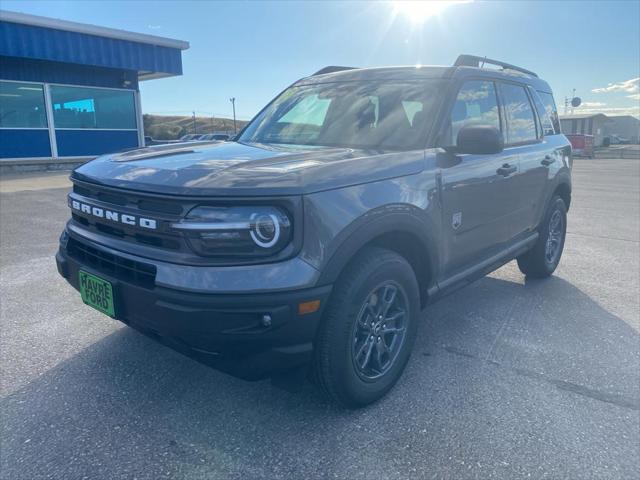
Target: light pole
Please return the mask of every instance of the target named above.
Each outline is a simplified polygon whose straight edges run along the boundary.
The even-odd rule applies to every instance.
[[[230,98],[230,100],[232,104],[233,110],[233,119],[234,131],[234,135],[237,134],[236,122],[235,103],[235,97]]]

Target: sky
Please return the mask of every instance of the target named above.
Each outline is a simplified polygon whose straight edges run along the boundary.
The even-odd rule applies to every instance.
[[[144,113],[186,115],[195,110],[199,116],[231,117],[230,97],[236,97],[237,118],[249,119],[290,83],[327,65],[344,65],[362,67],[397,65],[451,65],[459,53],[468,53],[502,60],[534,71],[550,83],[562,115],[565,97],[570,97],[574,88],[584,103],[574,113],[640,114],[640,1],[571,2],[567,1],[490,1],[436,2],[420,6],[419,2],[369,1],[282,2],[144,1],[59,1],[1,0],[2,9],[58,18],[189,41],[191,47],[183,53],[183,76],[142,82],[140,88]]]

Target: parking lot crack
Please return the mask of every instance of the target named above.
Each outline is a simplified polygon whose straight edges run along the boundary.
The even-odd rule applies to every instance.
[[[601,235],[587,234],[583,233],[567,232],[567,235],[571,235],[576,236],[590,238],[597,238],[607,240],[612,240],[616,241],[627,242],[639,245],[640,241],[631,239],[616,237]]]
[[[603,402],[610,403],[621,407],[636,410],[640,410],[640,399],[636,399],[617,394],[610,393],[586,387],[585,386],[562,380],[553,378],[536,372],[518,368],[511,369],[517,374],[531,378],[549,383],[560,389]]]
[[[613,393],[605,392],[568,381],[557,379],[541,373],[525,369],[514,367],[510,367],[496,361],[482,358],[469,352],[462,350],[452,346],[444,345],[444,350],[452,354],[463,357],[478,360],[484,363],[507,369],[517,374],[528,378],[547,383],[561,390],[565,391],[603,402],[613,404],[620,407],[640,411],[640,399]]]

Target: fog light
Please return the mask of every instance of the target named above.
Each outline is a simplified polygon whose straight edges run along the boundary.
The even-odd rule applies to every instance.
[[[263,315],[261,320],[262,326],[266,327],[270,327],[272,324],[272,319],[270,315],[266,314],[264,315]]]

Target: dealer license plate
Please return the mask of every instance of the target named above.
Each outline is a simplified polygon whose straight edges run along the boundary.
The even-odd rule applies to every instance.
[[[81,297],[84,303],[111,317],[115,316],[113,288],[111,283],[101,278],[81,270],[79,273],[79,281]]]

